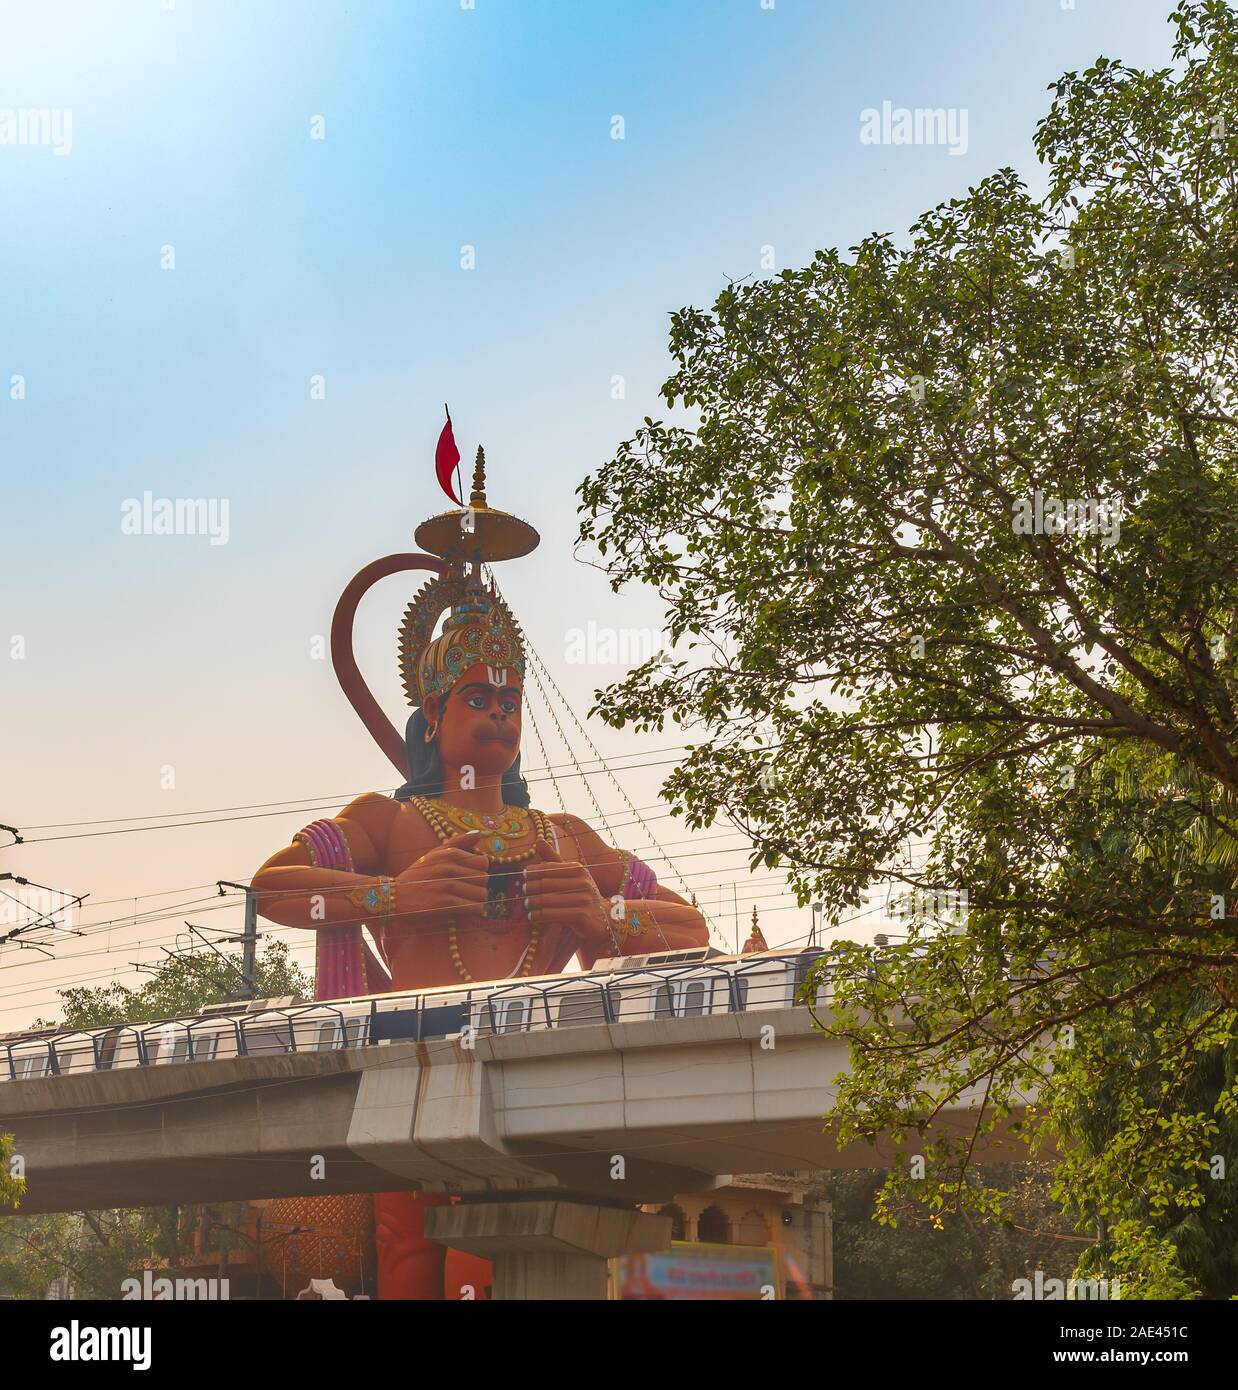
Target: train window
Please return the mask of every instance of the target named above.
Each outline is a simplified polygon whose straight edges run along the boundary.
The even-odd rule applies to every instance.
[[[318,1023],[315,1047],[320,1050],[360,1046],[365,1019],[359,1018],[343,1019],[335,1018]]]
[[[697,1016],[707,1013],[711,981],[698,979],[671,980],[658,986],[654,998],[654,1019],[661,1019],[674,1017]]]
[[[561,1027],[567,1027],[602,1023],[606,1021],[602,991],[598,989],[576,989],[561,996],[557,1012],[557,1024]]]
[[[50,1071],[50,1059],[45,1049],[41,1052],[12,1057],[17,1079],[34,1079],[43,1077],[48,1075]]]
[[[735,977],[732,982],[731,1007],[733,1011],[743,1011],[747,1010],[750,981],[744,977]]]
[[[246,1054],[251,1057],[286,1053],[290,1051],[290,1025],[286,1020],[278,1023],[270,1023],[262,1025],[243,1025]],[[197,1053],[199,1040],[195,1038],[195,1054]]]
[[[121,1036],[121,1029],[117,1028],[109,1030],[101,1036],[97,1037],[94,1047],[94,1066],[100,1070],[110,1069],[114,1065]]]
[[[185,1028],[168,1027],[155,1037],[147,1039],[148,1061],[152,1063],[158,1061],[169,1064],[212,1059],[218,1050],[219,1034],[198,1032],[193,1035],[192,1058],[190,1051],[190,1034]]]
[[[706,1013],[706,1003],[707,981],[701,980],[683,981],[681,1015],[700,1015]]]
[[[496,1033],[518,1032],[527,1030],[531,1011],[532,1000],[525,998],[516,998],[494,999],[493,1004]]]
[[[819,957],[815,955],[810,956],[805,954],[796,958],[791,972],[790,1001],[793,1004],[799,1003],[799,993],[810,971],[816,964]]]

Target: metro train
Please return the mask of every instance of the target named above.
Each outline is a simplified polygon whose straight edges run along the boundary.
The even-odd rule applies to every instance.
[[[708,947],[598,961],[588,972],[435,988],[308,1003],[291,998],[216,1004],[191,1017],[86,1029],[57,1029],[0,1035],[0,1082],[140,1066],[381,1045],[395,1041],[421,1041],[623,1023],[786,1008],[806,1003],[804,985],[810,967],[824,952],[817,946],[732,956]]]

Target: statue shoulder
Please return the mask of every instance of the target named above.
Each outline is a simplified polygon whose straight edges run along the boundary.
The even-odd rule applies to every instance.
[[[621,892],[626,879],[631,856],[611,844],[586,821],[567,812],[547,816],[561,837],[567,836],[575,845],[576,857],[589,868],[600,892],[607,896]]]
[[[377,792],[369,792],[357,797],[339,812],[339,818],[347,818],[366,822],[374,820],[389,820],[398,813],[399,804],[392,798]]]
[[[336,819],[364,829],[376,848],[385,841],[388,832],[399,812],[399,804],[391,798],[379,793],[365,793],[348,804],[338,815]]]
[[[565,834],[577,843],[582,851],[588,850],[587,858],[595,861],[599,858],[613,857],[618,858],[622,852],[607,841],[597,830],[581,817],[565,812],[547,814],[546,819],[554,826],[561,836]]]

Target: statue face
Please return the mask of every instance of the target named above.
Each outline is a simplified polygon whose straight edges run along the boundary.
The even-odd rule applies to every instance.
[[[432,696],[425,702],[426,719],[439,722],[436,737],[440,757],[445,766],[455,768],[473,767],[477,774],[501,774],[511,767],[519,753],[522,697],[521,679],[514,668],[500,668],[479,664],[469,668],[446,696]]]

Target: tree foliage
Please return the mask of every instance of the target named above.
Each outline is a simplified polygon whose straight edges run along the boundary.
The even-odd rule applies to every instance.
[[[12,1144],[13,1135],[0,1132],[0,1212],[6,1207],[16,1207],[25,1189],[24,1179],[13,1175],[12,1164],[13,1151]]]
[[[1015,1123],[1030,1144],[1060,1148],[1058,1198],[1097,1242],[1086,1259],[1125,1280],[1126,1295],[1233,1292],[1234,1025],[1238,989],[1238,480],[1235,476],[1238,228],[1238,17],[1220,0],[1191,0],[1174,10],[1174,63],[1149,73],[1107,58],[1057,81],[1035,139],[1050,191],[1038,200],[1010,168],[923,215],[903,241],[882,233],[766,281],[727,286],[709,311],[686,307],[671,318],[670,422],[650,419],[582,489],[582,540],[595,543],[615,588],[636,580],[658,587],[677,652],[599,693],[597,711],[612,724],[662,729],[668,719],[700,734],[664,790],[693,828],[726,816],[753,838],[755,863],[786,866],[802,901],[822,900],[836,925],[864,908],[868,891],[895,884],[908,935],[873,968],[867,946],[840,944],[827,965],[832,999],[824,1024],[853,1042],[836,1114],[841,1139],[914,1135],[933,1163],[925,1181],[894,1174],[885,1197],[1000,1217],[1002,1193],[962,1178],[983,1128]],[[942,1117],[983,1101],[975,1132],[948,1140]]]
[[[1070,1280],[1083,1238],[1072,1233],[1051,1199],[1052,1167],[1043,1163],[1000,1165],[983,1172],[983,1180],[1009,1191],[1007,1209],[1000,1221],[979,1222],[967,1211],[929,1217],[918,1203],[900,1202],[891,1224],[876,1224],[872,1219],[873,1203],[886,1175],[879,1170],[841,1171],[830,1175],[835,1299],[1010,1300],[1016,1279],[1033,1277],[1038,1269],[1046,1279]]]
[[[193,1209],[165,1208],[125,1209],[0,1218],[0,1293],[20,1298],[42,1298],[48,1285],[59,1276],[68,1275],[76,1298],[119,1299],[124,1281],[136,1270],[157,1265],[175,1267],[182,1253],[186,1224],[196,1221]],[[71,988],[60,992],[64,1016],[53,1024],[42,1019],[33,1026],[81,1028],[193,1015],[207,1005],[233,998],[243,981],[239,954],[204,951],[172,956],[137,990],[117,984],[96,988]],[[254,964],[254,995],[260,998],[313,994],[313,981],[292,961],[286,943],[269,942]],[[215,1222],[215,1246],[228,1249],[240,1204],[216,1205],[225,1214]],[[0,1207],[9,1191],[4,1136],[0,1137]]]
[[[244,981],[239,954],[201,950],[169,956],[154,975],[135,990],[118,983],[97,987],[74,987],[58,992],[63,1003],[62,1018],[54,1024],[40,1019],[32,1026],[81,1028],[192,1016],[208,1005],[239,997]],[[270,941],[255,961],[252,998],[276,998],[294,995],[313,997],[313,981],[290,959],[289,948],[285,942]]]

